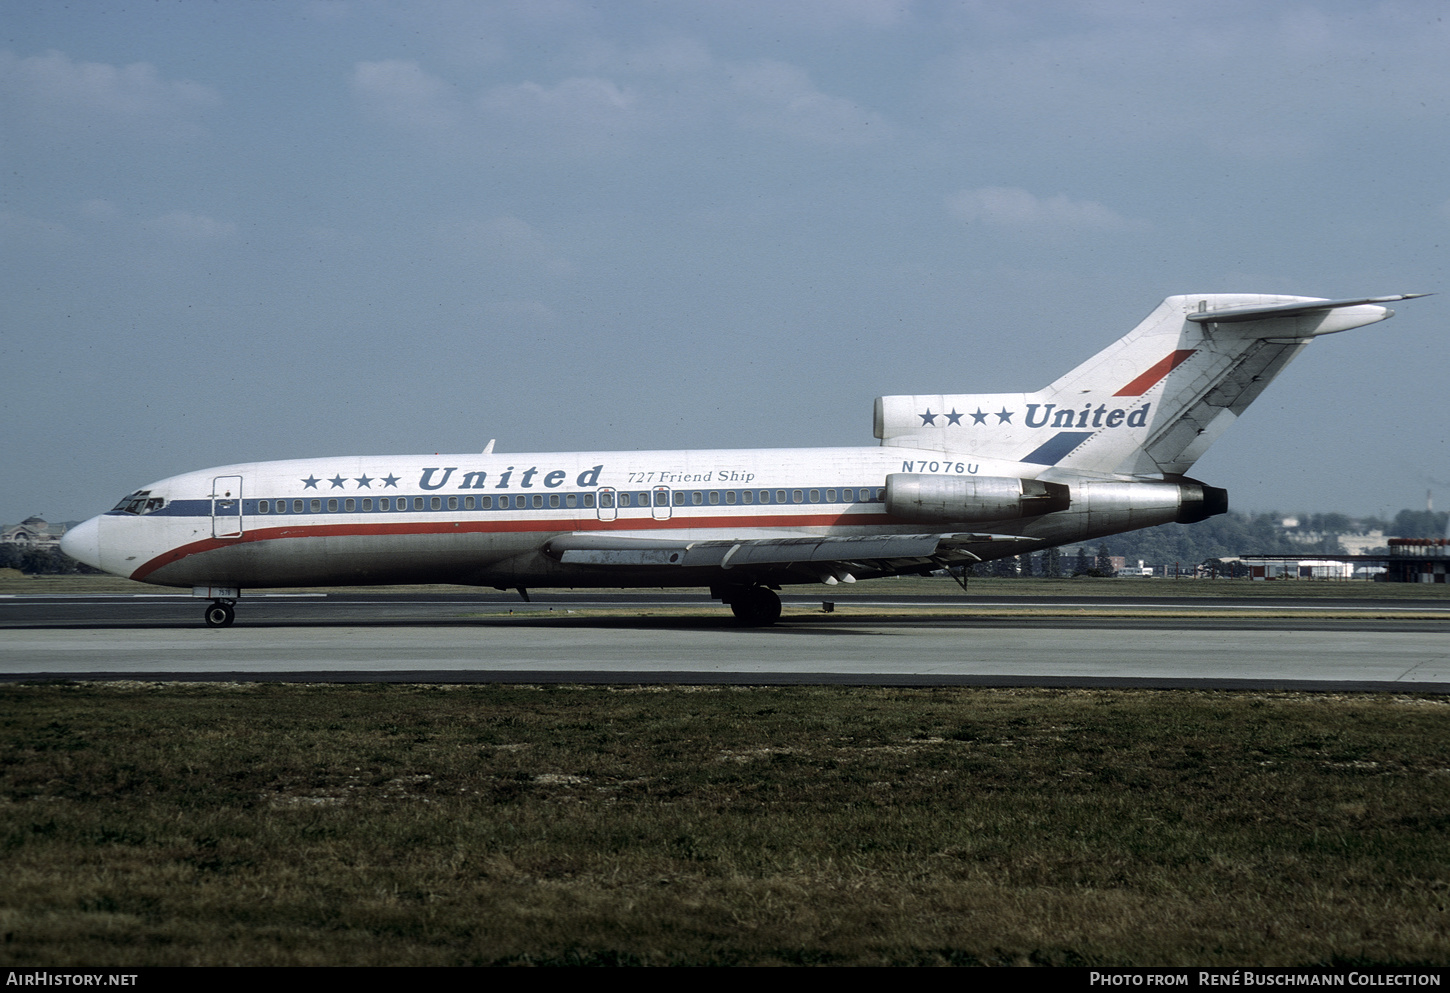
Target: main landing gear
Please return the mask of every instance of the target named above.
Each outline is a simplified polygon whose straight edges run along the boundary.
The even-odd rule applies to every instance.
[[[216,600],[206,607],[204,616],[206,624],[210,627],[221,627],[230,626],[236,617],[232,601]]]
[[[739,624],[746,627],[760,627],[773,625],[781,617],[781,603],[777,594],[771,589],[761,586],[741,586],[712,590],[712,594],[730,606]]]

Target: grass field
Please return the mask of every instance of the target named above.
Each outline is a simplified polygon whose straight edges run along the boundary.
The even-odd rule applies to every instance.
[[[1450,964],[1450,704],[1439,698],[1252,693],[830,688],[218,685],[116,683],[0,686],[0,960],[9,965],[340,964]]]

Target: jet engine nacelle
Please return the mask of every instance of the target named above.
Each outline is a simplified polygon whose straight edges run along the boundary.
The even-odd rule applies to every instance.
[[[1087,516],[1086,526],[1095,533],[1105,527],[1128,530],[1168,523],[1193,523],[1227,512],[1227,491],[1221,488],[1211,487],[1186,477],[1165,480],[1089,481],[1071,484],[1072,510]]]
[[[1007,520],[1038,516],[1068,509],[1070,502],[1070,488],[1062,484],[1010,477],[950,476],[897,473],[886,476],[885,503],[888,514],[901,519],[934,523],[969,523]]]

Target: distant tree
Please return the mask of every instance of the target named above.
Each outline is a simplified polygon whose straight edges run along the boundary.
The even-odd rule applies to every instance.
[[[1030,554],[1019,555],[1019,575],[1023,577],[1031,577],[1035,575],[1034,562],[1034,557]]]
[[[1354,522],[1345,514],[1332,512],[1321,514],[1313,515],[1313,530],[1325,535],[1334,537],[1355,532]]]
[[[1085,575],[1089,573],[1093,567],[1087,551],[1086,545],[1080,545],[1078,549],[1073,571],[1073,575]]]
[[[1450,525],[1450,512],[1417,511],[1406,509],[1397,514],[1389,529],[1391,534],[1397,537],[1416,538],[1441,538],[1446,536],[1447,525]]]
[[[1098,574],[1102,576],[1109,577],[1115,575],[1116,571],[1113,566],[1111,559],[1111,553],[1105,542],[1098,549],[1095,565],[1095,568]]]
[[[1051,578],[1059,578],[1062,573],[1061,554],[1057,546],[1045,550],[1042,557],[1042,576]]]
[[[991,561],[992,570],[991,574],[995,577],[1000,578],[1016,578],[1017,574],[1017,561],[1016,557],[1007,557]]]

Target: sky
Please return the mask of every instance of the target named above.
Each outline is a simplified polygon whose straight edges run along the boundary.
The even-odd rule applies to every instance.
[[[1450,505],[1446,245],[1450,230],[1450,14],[1439,0],[1394,2],[753,0],[269,1],[0,4],[0,521],[85,519],[151,480],[223,463],[335,455],[477,452],[496,437],[498,452],[870,445],[876,395],[1035,391],[1122,335],[1171,293],[1239,292],[1338,297],[1441,291],[1397,306],[1394,320],[1316,341],[1194,468],[1194,477],[1228,489],[1233,510],[1377,514]]]

